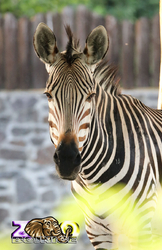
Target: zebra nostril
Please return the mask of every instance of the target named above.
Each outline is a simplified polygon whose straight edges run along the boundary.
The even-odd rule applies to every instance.
[[[59,158],[57,152],[55,152],[54,157],[54,161],[57,165],[58,164]]]
[[[78,153],[74,161],[76,166],[79,166],[81,162],[81,158],[80,153]]]

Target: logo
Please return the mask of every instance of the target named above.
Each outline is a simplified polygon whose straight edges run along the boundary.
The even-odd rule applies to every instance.
[[[77,236],[79,235],[80,229],[79,231],[79,226],[76,222],[70,221],[65,221],[59,224],[58,220],[51,216],[43,218],[36,218],[29,221],[12,221],[12,226],[17,227],[17,228],[11,235],[11,239],[13,244],[24,243],[29,244],[33,243],[37,244],[38,243],[43,243],[52,244],[61,243],[65,244],[67,243],[76,244],[77,242]]]

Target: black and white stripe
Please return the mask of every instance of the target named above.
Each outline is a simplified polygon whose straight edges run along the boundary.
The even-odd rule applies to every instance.
[[[46,65],[49,75],[45,92],[49,101],[49,114],[50,136],[56,148],[55,156],[56,168],[61,178],[72,180],[72,191],[83,211],[85,216],[87,234],[95,249],[118,249],[117,239],[119,234],[125,233],[129,236],[132,249],[149,249],[152,243],[151,220],[155,212],[159,189],[161,189],[162,179],[162,110],[154,110],[148,107],[133,97],[121,94],[119,84],[115,81],[116,69],[104,63],[98,64],[106,54],[109,44],[107,32],[104,27],[100,26],[93,30],[87,38],[85,48],[82,53],[78,48],[78,42],[74,40],[70,27],[66,28],[69,39],[66,52],[59,53],[56,44],[56,39],[52,31],[44,24],[39,24],[34,37],[34,47],[38,56]],[[70,154],[66,154],[68,147],[75,152],[74,158],[69,158]],[[65,149],[61,154],[61,148]],[[69,159],[73,159],[72,164]]]
[[[145,247],[150,246],[151,232],[151,228],[150,223],[156,207],[157,195],[157,191],[160,187],[160,181],[162,184],[162,111],[149,108],[133,97],[120,94],[116,95],[111,94],[113,91],[113,85],[106,94],[103,88],[98,85],[96,93],[96,102],[97,110],[92,119],[90,138],[88,145],[82,150],[82,171],[76,180],[72,183],[72,190],[79,202],[86,212],[86,222],[87,232],[90,239],[95,248],[112,249],[117,248],[115,237],[119,234],[123,233],[122,229],[133,231],[133,226],[128,222],[132,220],[127,210],[131,209],[131,216],[137,215],[139,241],[132,238],[132,244],[140,244]],[[114,194],[114,200],[116,204],[109,203],[109,192],[112,187],[113,193],[119,184],[120,190],[117,188],[117,201]],[[120,217],[120,223],[122,223],[122,228],[118,227],[111,217],[113,213]],[[88,200],[92,203],[93,197],[95,200],[94,204],[97,204],[100,209],[97,212],[91,205]]]

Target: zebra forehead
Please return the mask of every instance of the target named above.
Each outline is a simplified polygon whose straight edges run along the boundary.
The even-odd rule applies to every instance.
[[[80,73],[80,69],[81,68],[77,69],[74,67],[76,66],[70,68],[70,69],[66,67],[61,67],[60,71],[58,68],[54,69],[53,73],[50,75],[48,81],[47,79],[46,87],[46,91],[51,92],[55,89],[58,91],[71,91],[72,88],[74,92],[89,94],[94,90],[94,83],[93,81],[86,72],[85,70],[84,74],[84,76],[82,70]]]

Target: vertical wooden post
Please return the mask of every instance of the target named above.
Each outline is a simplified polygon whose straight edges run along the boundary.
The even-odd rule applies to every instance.
[[[18,20],[18,62],[18,82],[17,87],[21,89],[27,89],[33,87],[29,84],[31,84],[31,80],[30,73],[32,69],[31,70],[30,53],[30,44],[32,41],[32,40],[29,35],[29,20],[26,18],[23,17]]]
[[[32,73],[32,87],[35,88],[44,88],[45,86],[48,75],[45,69],[45,67],[43,63],[38,59],[34,51],[33,45],[31,48],[31,59]],[[31,42],[32,44],[33,37],[38,24],[41,22],[45,22],[45,18],[43,14],[37,14],[31,21]]]
[[[61,34],[60,30],[61,32],[61,25],[62,27],[61,18],[61,14],[59,13],[54,13],[53,16],[53,30],[57,40],[57,44],[59,51],[61,51],[65,49],[64,47],[63,49],[62,43]]]
[[[158,105],[158,109],[162,109],[162,0],[160,0],[160,8],[159,12],[160,20],[160,34],[161,50],[161,60],[160,71],[160,75],[159,90]]]
[[[0,59],[0,89],[4,88],[4,42],[3,27],[3,19],[1,15],[0,16],[0,56],[1,54]]]
[[[152,20],[152,30],[151,32],[152,36],[151,40],[152,48],[152,55],[150,63],[152,65],[150,65],[152,69],[152,79],[151,86],[156,87],[160,86],[159,85],[160,69],[160,33],[159,14],[158,14],[154,16]]]
[[[85,46],[85,42],[87,37],[91,31],[91,17],[92,19],[91,13],[84,5],[80,5],[77,7],[76,14],[76,18],[75,31],[76,37],[80,39],[80,45],[83,50]]]
[[[122,82],[123,82],[122,86],[125,88],[131,88],[135,87],[134,74],[134,24],[133,24],[129,21],[123,21],[122,24]]]
[[[135,33],[136,48],[136,52],[137,74],[137,86],[140,87],[146,87],[150,86],[150,71],[149,67],[150,55],[149,50],[150,52],[150,24],[148,19],[144,17],[137,20],[135,28],[136,34]]]
[[[66,33],[65,28],[66,25],[70,25],[72,32],[74,31],[74,12],[73,8],[72,8],[69,6],[68,6],[64,8],[62,12],[61,18],[62,20],[62,24],[60,32],[61,32],[62,44],[62,48],[63,46],[62,50],[65,50],[66,48],[66,47],[68,40]]]
[[[119,35],[119,27],[117,19],[114,17],[109,15],[105,17],[105,25],[108,32],[109,38],[109,43],[108,58],[109,62],[114,64],[118,66],[119,66]]]
[[[8,89],[13,89],[17,88],[17,74],[18,76],[17,67],[17,22],[16,18],[10,13],[6,13],[4,17],[4,52],[5,56],[4,61],[4,68],[5,88]]]
[[[105,26],[105,21],[104,17],[101,16],[96,13],[93,13],[93,11],[91,17],[92,21],[91,19],[91,23],[90,27],[91,25],[91,30],[92,30],[98,26],[101,25]]]

